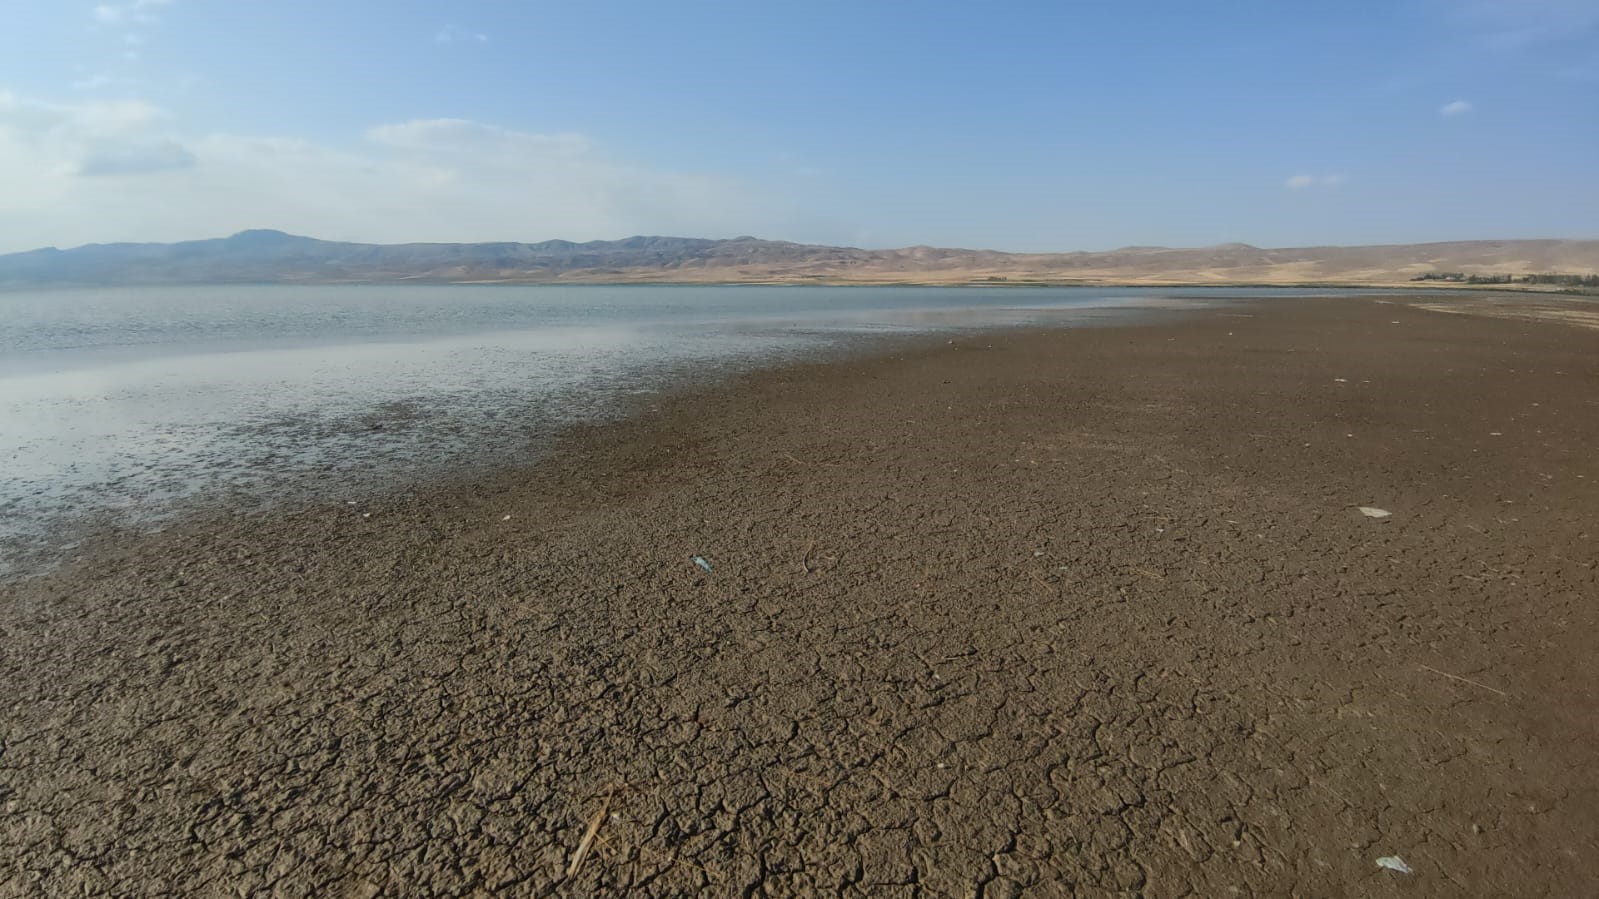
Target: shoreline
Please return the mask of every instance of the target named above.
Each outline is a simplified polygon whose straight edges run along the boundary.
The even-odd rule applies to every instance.
[[[1058,319],[1052,325],[990,323],[868,333],[843,330],[816,339],[815,345],[771,350],[765,359],[732,355],[687,368],[667,366],[652,374],[623,375],[637,382],[630,388],[594,393],[602,407],[570,420],[544,420],[531,408],[549,400],[529,384],[529,406],[493,406],[489,430],[475,434],[469,451],[458,438],[434,433],[442,458],[401,469],[392,457],[415,454],[404,431],[411,419],[426,419],[430,410],[409,399],[393,400],[331,419],[318,409],[255,424],[253,429],[272,432],[262,446],[238,445],[240,454],[294,455],[306,451],[293,436],[340,431],[373,438],[348,447],[338,472],[326,466],[257,467],[233,473],[236,483],[196,462],[193,477],[179,469],[162,473],[166,482],[211,482],[193,489],[158,484],[142,495],[118,494],[116,502],[79,502],[91,491],[82,486],[57,500],[74,508],[49,516],[37,514],[39,503],[16,499],[4,509],[19,522],[0,538],[0,581],[44,573],[74,557],[89,556],[145,534],[217,526],[240,514],[262,514],[341,503],[378,501],[426,486],[442,489],[507,470],[523,470],[540,462],[572,427],[636,418],[664,399],[721,387],[744,375],[799,364],[827,364],[860,360],[913,348],[938,345],[951,336],[996,333],[1039,327],[1100,327],[1138,324],[1248,299],[1222,296],[1173,304],[1163,297],[1111,298],[1089,306],[1045,308],[1035,316]],[[268,351],[304,348],[272,343]],[[521,422],[506,435],[502,422]],[[781,314],[769,313],[770,321],[785,321]],[[251,425],[235,429],[247,435]],[[958,307],[947,314],[966,314]]]
[[[1595,542],[1599,529],[1599,420],[1592,401],[1599,333],[1555,324],[1441,314],[1387,299],[1320,298],[1204,311],[1140,325],[964,334],[868,357],[798,364],[667,397],[649,415],[571,430],[547,460],[348,509],[331,504],[133,539],[58,572],[0,586],[0,671],[14,686],[0,777],[16,864],[0,871],[0,892],[274,890],[291,894],[554,889],[602,801],[605,841],[566,889],[649,893],[893,889],[903,892],[1137,890],[1159,895],[1297,891],[1312,883],[1350,894],[1394,889],[1372,858],[1402,855],[1422,892],[1576,892],[1599,875],[1599,734]]]
[[[652,279],[480,279],[458,280],[415,279],[393,280],[305,280],[173,282],[130,282],[116,287],[142,288],[270,286],[307,287],[369,286],[374,287],[496,287],[864,287],[905,287],[950,289],[999,288],[1213,289],[1370,291],[1384,293],[1409,292],[1421,293],[1456,292],[1465,295],[1503,294],[1584,300],[1599,300],[1599,290],[1540,285],[1454,283],[1446,281],[1293,281],[1223,280],[1215,281],[1070,279],[987,278],[969,279],[842,279],[819,277],[732,280]],[[34,285],[0,285],[0,292],[26,293],[68,290],[108,289],[113,286],[95,282],[69,283],[65,282]]]

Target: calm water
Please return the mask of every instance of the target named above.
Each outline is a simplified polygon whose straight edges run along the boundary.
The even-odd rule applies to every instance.
[[[1035,288],[621,287],[230,286],[0,292],[0,549],[18,553],[84,517],[149,523],[196,497],[250,506],[290,494],[342,500],[467,464],[532,456],[563,424],[612,416],[639,397],[689,376],[716,375],[856,345],[879,335],[1118,320],[1170,305],[1202,305],[1249,294],[1291,296],[1295,291]]]

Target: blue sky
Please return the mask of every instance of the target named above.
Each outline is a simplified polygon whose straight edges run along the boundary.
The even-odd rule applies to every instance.
[[[111,240],[177,240],[266,226],[328,238],[378,241],[596,239],[640,233],[767,237],[869,246],[932,244],[1024,250],[1103,249],[1132,244],[1198,245],[1237,241],[1273,246],[1539,236],[1599,237],[1599,0],[1390,0],[1386,2],[867,2],[407,2],[403,0],[34,0],[0,8],[0,251]]]

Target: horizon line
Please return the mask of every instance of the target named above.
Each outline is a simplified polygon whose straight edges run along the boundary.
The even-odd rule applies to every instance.
[[[1155,244],[1129,244],[1101,250],[1083,249],[1059,250],[1010,250],[987,247],[970,247],[921,243],[893,246],[870,247],[845,244],[814,243],[783,238],[765,238],[746,234],[733,237],[708,237],[662,234],[633,234],[622,237],[579,240],[557,237],[540,240],[477,240],[473,241],[411,240],[387,242],[322,238],[273,228],[247,228],[227,235],[162,241],[115,240],[91,242],[69,246],[46,245],[23,250],[0,252],[0,257],[53,251],[63,252],[100,247],[123,246],[162,246],[230,240],[249,235],[274,235],[323,243],[384,247],[425,246],[476,246],[502,244],[525,246],[555,243],[581,245],[622,243],[631,240],[650,239],[705,241],[715,243],[750,242],[869,252],[887,252],[917,250],[938,250],[998,254],[1015,256],[1088,255],[1137,250],[1187,251],[1225,249],[1275,251],[1431,246],[1453,244],[1554,242],[1574,243],[1597,242],[1599,237],[1501,237],[1369,243],[1308,244],[1290,246],[1265,246],[1242,241],[1225,241],[1213,244],[1178,246]]]

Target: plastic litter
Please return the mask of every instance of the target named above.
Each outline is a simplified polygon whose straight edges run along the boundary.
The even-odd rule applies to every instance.
[[[1412,869],[1398,856],[1389,856],[1376,859],[1377,866],[1397,872],[1401,874],[1409,875],[1414,873]]]
[[[691,558],[694,564],[709,574],[713,570],[712,565],[704,558],[696,555]]]
[[[1390,517],[1392,513],[1386,510],[1379,508],[1366,506],[1362,506],[1358,508],[1362,514],[1368,517],[1379,519]]]

